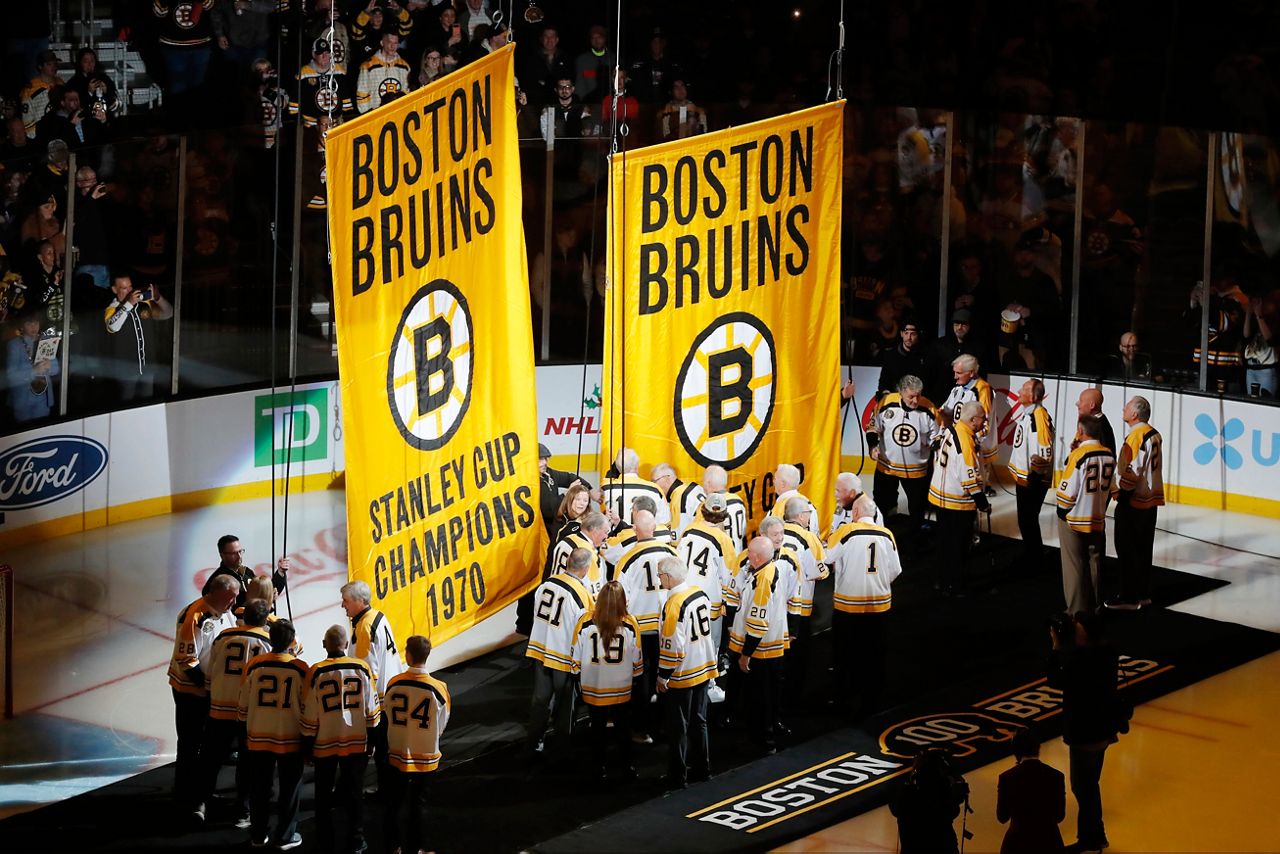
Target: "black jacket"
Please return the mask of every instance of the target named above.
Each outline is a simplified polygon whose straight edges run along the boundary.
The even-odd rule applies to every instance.
[[[903,376],[914,375],[921,379],[926,386],[931,384],[935,370],[932,357],[928,350],[928,346],[920,343],[910,352],[904,351],[900,343],[883,354],[882,365],[879,382],[879,391],[897,392],[897,385]]]
[[[555,535],[556,518],[561,499],[560,489],[566,489],[575,482],[582,480],[579,476],[572,473],[559,471],[548,467],[547,471],[540,476],[540,510],[543,521],[549,536],[554,539]]]
[[[210,576],[202,589],[202,595],[208,595],[212,580],[220,575],[230,575],[237,578],[240,584],[240,589],[234,607],[244,606],[247,590],[247,584],[256,576],[251,566],[242,566],[239,571],[221,564]],[[275,568],[272,574],[272,583],[277,593],[283,591],[286,585],[286,575]]]
[[[1092,744],[1115,741],[1119,726],[1119,702],[1117,690],[1118,654],[1108,644],[1055,650],[1051,653],[1048,671],[1048,683],[1063,692],[1063,740],[1070,746]]]

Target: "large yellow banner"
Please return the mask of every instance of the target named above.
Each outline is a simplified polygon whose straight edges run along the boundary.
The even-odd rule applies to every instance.
[[[776,500],[772,471],[782,462],[803,466],[802,492],[815,503],[824,519],[831,510],[833,482],[838,469],[839,265],[843,101],[748,125],[613,156],[610,175],[608,289],[603,388],[602,466],[625,446],[638,450],[643,466],[671,462],[683,480],[699,480],[705,467],[716,463],[729,470],[730,486],[747,504],[753,530]]]
[[[326,145],[330,226],[346,452],[346,489],[351,579],[369,582],[375,606],[387,613],[399,638],[418,632],[441,642],[499,610],[533,586],[545,553],[545,531],[538,517],[538,483],[532,331],[523,234],[511,48],[505,48],[416,92],[329,132]]]

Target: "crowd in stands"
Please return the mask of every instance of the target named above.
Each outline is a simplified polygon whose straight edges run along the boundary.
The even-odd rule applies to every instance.
[[[610,144],[634,147],[700,134],[821,102],[832,95],[834,60],[820,9],[672,9],[648,1],[628,4],[615,101],[616,34],[611,9],[566,0],[510,6],[487,0],[205,0],[194,7],[160,1],[114,4],[118,37],[140,53],[164,94],[159,111],[140,111],[91,46],[51,50],[49,17],[39,2],[5,10],[0,167],[0,310],[15,342],[24,316],[61,335],[63,311],[70,310],[74,337],[69,379],[77,411],[110,408],[117,400],[168,387],[172,324],[161,298],[174,296],[178,255],[182,254],[184,354],[206,347],[210,361],[266,362],[267,329],[279,320],[262,293],[277,287],[276,306],[288,302],[293,233],[300,233],[298,329],[331,355],[323,138],[327,129],[427,84],[515,39],[520,133],[530,143],[523,171],[536,348],[543,351],[543,312],[550,313],[548,356],[565,361],[599,357],[603,329],[604,162]],[[1209,297],[1202,297],[1205,132],[1137,124],[1147,113],[1135,90],[1141,49],[1121,51],[1115,34],[1141,31],[1129,10],[1113,5],[1062,3],[1043,15],[962,8],[925,16],[910,1],[855,12],[844,60],[846,130],[842,304],[844,358],[875,365],[901,346],[908,326],[940,353],[972,352],[993,370],[1068,371],[1075,346],[1079,371],[1196,385],[1203,312],[1211,328],[1209,391],[1276,394],[1274,339],[1280,293],[1274,286],[1274,149],[1265,137],[1223,134]],[[10,359],[5,428],[59,410],[53,362],[27,366]],[[1267,99],[1241,100],[1254,65],[1235,55],[1216,60],[1213,120],[1256,130]],[[115,300],[115,275],[126,275],[142,309],[123,337],[100,319]],[[179,135],[185,135],[186,200],[178,210]],[[1128,332],[1141,337],[1140,364],[1137,375],[1121,341]],[[550,172],[535,138],[559,137]],[[225,346],[232,328],[257,330],[249,341]],[[942,102],[954,110],[893,105]],[[1079,234],[1075,222],[1077,194],[1083,195]],[[1081,270],[1071,269],[1078,238]]]

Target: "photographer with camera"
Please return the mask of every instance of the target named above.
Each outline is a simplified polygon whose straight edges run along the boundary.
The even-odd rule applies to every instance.
[[[173,318],[173,307],[153,285],[138,290],[134,289],[130,275],[118,274],[112,277],[112,291],[114,298],[104,311],[104,322],[112,344],[112,370],[119,381],[120,400],[151,397],[157,380],[157,334],[147,335],[144,320],[150,327],[154,322]]]
[[[1118,733],[1127,732],[1132,711],[1119,697],[1117,690],[1118,654],[1102,637],[1100,621],[1093,612],[1081,612],[1072,617],[1067,614],[1056,615],[1050,622],[1051,650],[1048,671],[1048,683],[1063,694],[1063,739],[1069,749],[1071,790],[1078,804],[1077,841],[1067,848],[1071,852],[1097,852],[1108,846],[1104,828],[1100,786],[1104,757],[1108,746],[1116,742]]]
[[[954,822],[963,807],[967,813],[973,811],[968,807],[969,787],[962,777],[951,772],[949,752],[945,748],[930,747],[915,756],[912,772],[890,800],[890,810],[898,821],[901,854],[956,854],[958,850]],[[962,834],[967,841],[973,835],[965,829]]]

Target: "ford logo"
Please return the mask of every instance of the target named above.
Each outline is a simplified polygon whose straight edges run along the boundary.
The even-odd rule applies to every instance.
[[[51,436],[26,442],[0,453],[0,511],[27,509],[45,505],[78,492],[98,477],[106,467],[108,456],[107,448],[95,440],[74,436]]]

